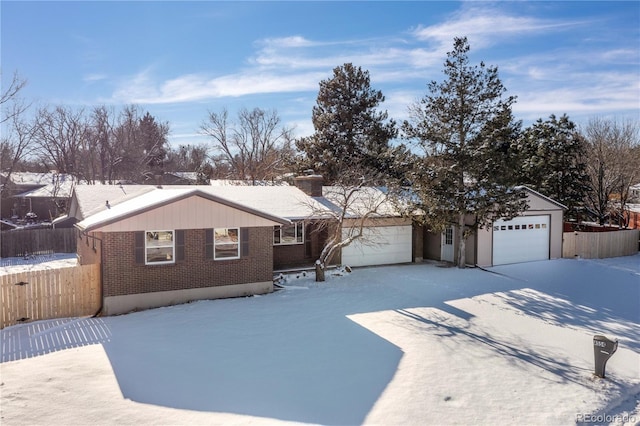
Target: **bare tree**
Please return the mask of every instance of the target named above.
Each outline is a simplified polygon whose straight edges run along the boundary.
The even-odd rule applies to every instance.
[[[26,85],[27,81],[23,79],[15,72],[9,85],[4,91],[0,92],[0,107],[2,111],[0,115],[0,124],[4,123],[17,115],[19,115],[27,109],[29,105],[19,102],[15,102],[18,94]],[[5,104],[8,104],[14,102],[13,106],[7,109]]]
[[[70,174],[79,178],[83,177],[82,166],[80,162],[81,154],[88,132],[88,125],[83,109],[73,110],[68,107],[58,106],[52,109],[46,107],[39,109],[36,115],[34,127],[34,141],[43,160],[53,165],[59,173]]]
[[[627,225],[624,221],[624,210],[629,197],[629,189],[640,177],[640,160],[637,154],[640,130],[637,122],[630,121],[620,122],[613,120],[598,118],[592,118],[588,123],[585,131],[587,140],[588,148],[586,156],[587,170],[589,177],[589,189],[586,199],[587,206],[596,216],[599,223],[603,226],[608,216],[615,216],[622,227]]]
[[[213,150],[218,154],[217,158],[227,163],[231,171],[229,178],[245,180],[249,180],[253,183],[260,180],[272,180],[278,177],[284,170],[284,153],[291,150],[291,129],[281,125],[280,119],[275,110],[267,111],[258,108],[251,110],[243,109],[239,112],[237,122],[230,122],[227,109],[223,109],[220,113],[210,112],[208,118],[201,126],[200,131],[211,138],[213,143]]]
[[[398,214],[398,209],[396,208],[397,198],[395,192],[390,190],[383,190],[370,185],[377,180],[377,176],[362,176],[357,184],[344,184],[338,183],[324,189],[324,197],[331,202],[331,205],[313,209],[312,217],[321,219],[316,221],[317,225],[315,232],[327,232],[327,238],[319,257],[315,262],[316,280],[320,282],[325,281],[325,270],[337,252],[355,242],[366,246],[378,245],[375,233],[377,220],[382,217]],[[349,179],[348,182],[356,182],[356,179]]]

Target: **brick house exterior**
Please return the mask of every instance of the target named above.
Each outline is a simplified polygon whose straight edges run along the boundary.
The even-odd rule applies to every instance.
[[[176,190],[146,194],[146,200],[134,199],[103,210],[76,224],[80,232],[77,251],[80,264],[100,263],[102,276],[102,313],[108,315],[187,302],[193,300],[244,296],[273,292],[273,226],[286,225],[289,221],[192,189],[188,190]],[[160,233],[170,234],[167,261],[156,261],[155,246],[149,246],[149,237]],[[219,243],[214,240],[214,229],[231,231],[235,239]],[[222,255],[231,246],[233,256]]]

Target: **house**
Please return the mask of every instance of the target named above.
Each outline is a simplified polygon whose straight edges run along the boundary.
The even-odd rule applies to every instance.
[[[273,291],[273,270],[312,265],[324,244],[322,233],[314,233],[314,219],[319,219],[326,208],[294,186],[180,186],[158,187],[146,185],[100,187],[76,186],[68,214],[75,219],[79,237],[77,252],[80,264],[100,263],[102,271],[103,313],[108,315],[200,299],[232,297],[267,293]]]
[[[102,275],[102,313],[109,315],[136,310],[182,303],[192,300],[243,296],[267,293],[273,291],[273,226],[290,225],[290,221],[196,188],[142,190],[139,195],[120,202],[105,201],[103,209],[81,220],[75,225],[79,231],[78,254],[80,264],[100,263]]]
[[[465,243],[465,255],[467,264],[484,267],[505,264],[558,258],[562,257],[563,214],[565,206],[527,187],[522,187],[526,196],[529,208],[518,216],[510,220],[496,220],[491,226],[474,233]],[[457,263],[458,244],[455,227],[448,227],[441,233],[434,233],[425,228],[418,232],[423,240],[422,247],[416,247],[417,255],[425,258]],[[467,219],[467,225],[474,225],[474,218],[470,215]]]
[[[43,173],[21,172],[13,172],[10,176],[0,175],[0,181],[2,185],[2,193],[1,217],[9,219],[15,222],[21,221],[29,217],[34,217],[40,220],[51,220],[57,216],[59,212],[66,210],[66,203],[70,197],[74,181],[72,176],[55,172]]]

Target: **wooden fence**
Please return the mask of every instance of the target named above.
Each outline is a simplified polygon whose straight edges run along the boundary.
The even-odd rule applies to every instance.
[[[77,237],[75,228],[62,228],[58,229],[40,229],[5,231],[0,234],[0,257],[22,257],[26,253],[38,255],[39,254],[64,253],[75,253],[77,245]]]
[[[100,307],[101,291],[100,264],[93,264],[16,273],[4,275],[0,275],[0,292],[1,299],[0,328],[28,321],[94,315]]]
[[[606,258],[631,255],[637,253],[639,248],[640,230],[625,230],[606,232],[567,232],[563,233],[563,258],[572,258],[579,257],[588,259],[591,258]]]

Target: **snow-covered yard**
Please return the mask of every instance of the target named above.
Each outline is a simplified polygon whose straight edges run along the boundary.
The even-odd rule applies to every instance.
[[[640,255],[604,260],[557,260],[495,267],[490,270],[445,268],[432,263],[361,269],[316,285],[311,277],[289,278],[284,290],[265,296],[240,299],[205,301],[113,317],[46,321],[9,327],[2,331],[1,404],[0,422],[4,425],[35,424],[272,424],[284,423],[416,425],[485,424],[633,424],[640,418]],[[607,364],[607,379],[594,378],[593,335],[602,334],[619,340],[619,349]]]

